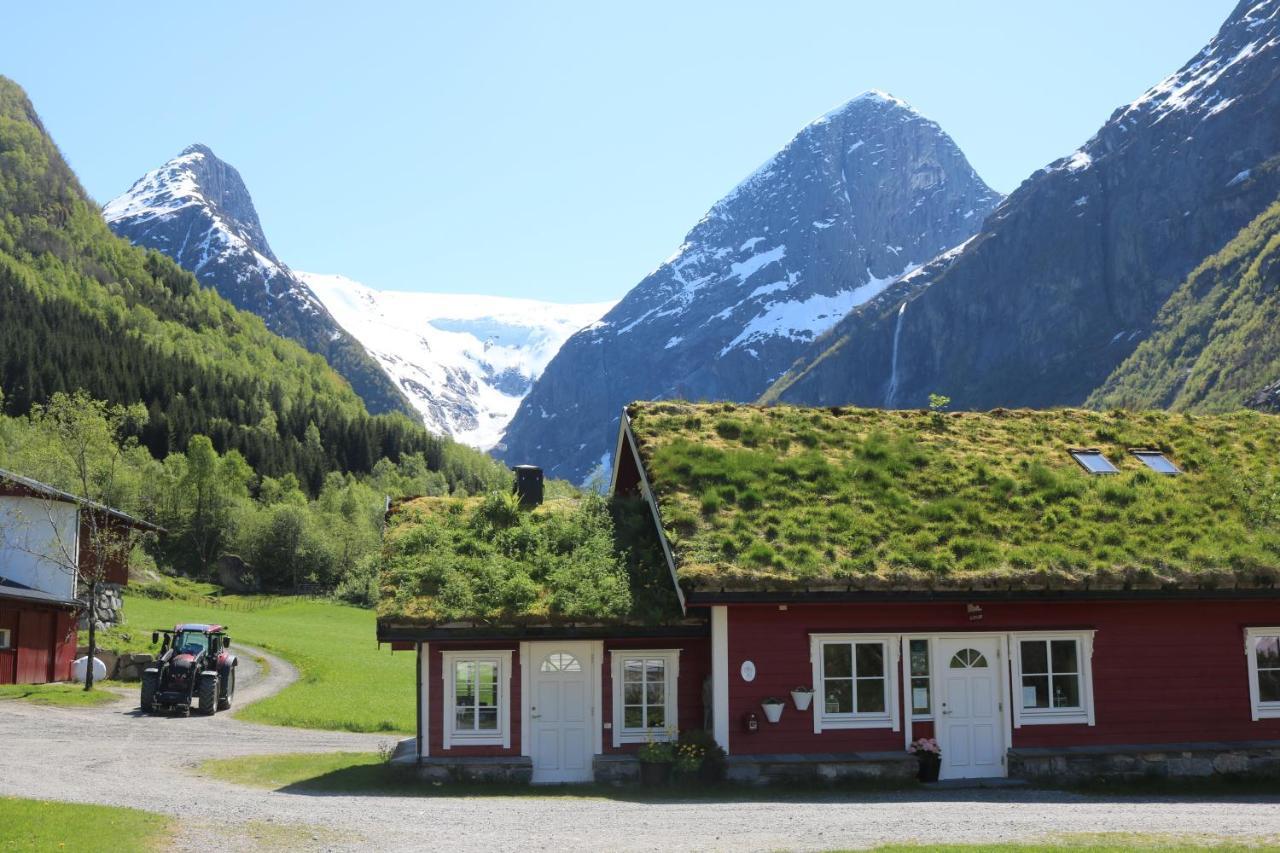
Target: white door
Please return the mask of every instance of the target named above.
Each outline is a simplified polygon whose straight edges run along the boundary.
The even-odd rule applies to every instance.
[[[942,754],[940,778],[972,778],[1005,776],[1005,756],[1003,706],[1001,699],[1001,673],[1000,640],[993,637],[941,638],[936,641],[936,664],[940,683],[940,701],[935,723]]]
[[[526,700],[530,724],[530,754],[533,761],[533,783],[560,783],[592,780],[592,704],[590,692],[592,681],[592,646],[588,643],[529,643],[530,695]]]

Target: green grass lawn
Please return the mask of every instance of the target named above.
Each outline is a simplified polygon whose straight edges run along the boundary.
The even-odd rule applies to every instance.
[[[200,601],[125,596],[125,625],[112,632],[120,641],[114,648],[154,651],[150,643],[151,630],[184,622],[220,623],[228,627],[234,651],[239,643],[260,647],[281,656],[299,668],[301,679],[276,695],[236,711],[239,719],[279,725],[364,732],[412,733],[416,721],[414,654],[403,652],[392,655],[387,647],[377,648],[373,611],[323,601],[258,597],[228,597],[226,609]]]
[[[119,694],[108,689],[113,686],[120,686],[118,682],[96,682],[94,690],[86,692],[81,684],[67,683],[0,685],[0,700],[13,699],[23,699],[37,704],[76,707],[94,706],[109,703],[120,698]]]
[[[167,817],[133,809],[0,797],[0,851],[46,851],[62,849],[79,853],[122,853],[163,849],[171,831],[172,821]]]

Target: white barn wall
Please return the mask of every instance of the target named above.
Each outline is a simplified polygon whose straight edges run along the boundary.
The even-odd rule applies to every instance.
[[[0,496],[0,577],[67,599],[75,598],[76,577],[67,564],[68,555],[74,561],[78,552],[78,508],[73,504],[32,497]]]

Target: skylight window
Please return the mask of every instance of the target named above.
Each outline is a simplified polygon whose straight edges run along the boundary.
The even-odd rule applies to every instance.
[[[1069,451],[1073,458],[1091,474],[1109,474],[1118,473],[1118,469],[1106,458],[1100,450],[1094,449],[1077,449]]]
[[[1175,475],[1183,473],[1180,469],[1161,452],[1153,450],[1143,450],[1135,449],[1130,452],[1150,469],[1160,474]]]

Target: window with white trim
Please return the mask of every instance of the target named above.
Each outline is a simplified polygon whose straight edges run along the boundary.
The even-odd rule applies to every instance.
[[[1280,627],[1250,628],[1246,630],[1246,647],[1253,720],[1280,717]]]
[[[627,743],[641,743],[651,740],[667,740],[677,725],[677,696],[679,650],[619,650],[610,651],[611,663],[613,720],[613,742],[615,746]]]
[[[814,674],[815,699],[814,704],[815,730],[850,728],[898,728],[897,670],[900,644],[896,637],[857,635],[812,635],[811,652]]]
[[[1016,726],[1037,724],[1082,723],[1093,725],[1091,662],[1092,654],[1092,632],[1072,633],[1034,633],[1016,634],[1011,637],[1014,661],[1014,722]]]
[[[442,653],[442,677],[445,683],[443,717],[443,747],[474,745],[493,745],[510,746],[510,697],[511,651],[447,651]]]
[[[0,650],[9,649],[11,642],[11,636],[10,629],[0,629]]]

